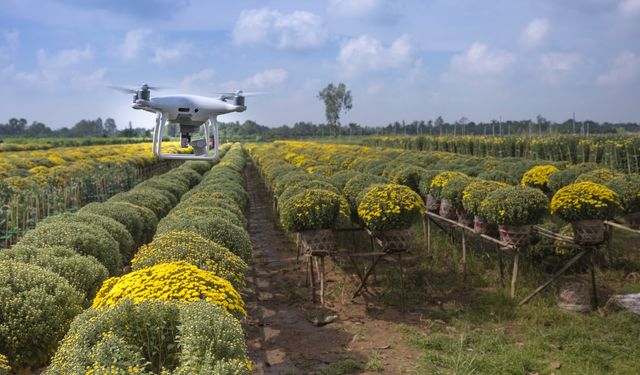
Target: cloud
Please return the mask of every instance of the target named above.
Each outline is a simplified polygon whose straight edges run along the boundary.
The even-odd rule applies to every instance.
[[[141,50],[146,46],[148,39],[152,32],[150,29],[137,29],[129,31],[126,35],[125,39],[122,45],[118,48],[121,58],[125,60],[130,60],[138,56]]]
[[[365,92],[369,95],[375,95],[381,92],[384,88],[384,83],[380,81],[376,81],[369,84]]]
[[[149,61],[156,64],[170,63],[181,59],[182,58],[187,58],[193,47],[191,43],[181,43],[171,46],[173,47],[157,47],[154,52],[154,55]]]
[[[457,54],[452,57],[451,66],[454,72],[462,73],[468,75],[484,76],[501,74],[515,62],[515,56],[507,51],[492,49],[486,44],[474,42],[468,50],[461,54]]]
[[[88,44],[82,49],[72,49],[62,50],[50,56],[44,49],[37,50],[37,59],[40,67],[47,70],[67,68],[92,59],[93,57],[93,50]]]
[[[0,45],[0,59],[9,59],[13,57],[16,51],[19,44],[19,39],[20,35],[18,31],[5,31],[2,36],[4,41],[4,45]]]
[[[189,88],[193,87],[194,83],[201,83],[209,81],[215,74],[215,70],[210,68],[206,68],[191,75],[187,75],[181,82],[181,87],[185,88]]]
[[[544,40],[547,36],[549,32],[549,23],[548,19],[544,18],[536,18],[528,23],[526,27],[523,31],[521,35],[520,40],[523,45],[528,48],[534,48],[542,44]]]
[[[380,70],[400,67],[412,63],[412,48],[409,36],[405,34],[393,41],[389,47],[385,47],[376,39],[367,35],[363,35],[357,38],[347,40],[343,45],[337,57],[338,63],[343,67],[346,74],[353,75],[365,70]]]
[[[134,1],[128,0],[94,0],[90,1],[80,0],[58,0],[69,5],[87,9],[108,11],[117,14],[122,14],[144,19],[151,18],[165,19],[172,18],[178,13],[187,8],[190,4],[190,0],[138,0]]]
[[[624,0],[619,3],[618,9],[622,14],[622,15],[626,17],[632,17],[640,14],[640,0]]]
[[[542,71],[543,78],[550,83],[555,83],[559,82],[561,78],[571,73],[575,69],[576,64],[580,62],[580,55],[576,53],[553,52],[542,54],[538,59],[540,68]]]
[[[397,2],[385,0],[329,0],[327,8],[329,14],[340,17],[351,18],[380,18],[383,16],[388,19],[393,18],[398,14]]]
[[[324,44],[327,38],[326,28],[323,19],[312,13],[298,10],[288,14],[283,14],[276,10],[263,9],[243,10],[234,26],[232,33],[233,43],[237,45],[263,45],[283,50],[291,49],[296,50],[315,48]]]
[[[222,84],[221,86],[224,90],[232,92],[239,90],[255,90],[270,89],[275,86],[284,83],[288,78],[289,74],[285,69],[279,68],[267,69],[245,78],[240,81],[229,81]]]
[[[108,83],[104,77],[107,72],[107,68],[100,68],[88,74],[78,74],[71,77],[71,84],[74,88],[79,89],[90,89],[94,88],[98,86],[106,86]]]
[[[612,68],[607,72],[597,77],[596,84],[604,86],[614,86],[626,84],[637,79],[640,75],[640,57],[629,51],[623,51],[614,59]]]

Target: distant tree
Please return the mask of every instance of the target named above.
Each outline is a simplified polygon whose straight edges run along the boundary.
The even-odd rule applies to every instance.
[[[347,90],[345,85],[341,82],[337,87],[331,83],[317,94],[317,98],[323,101],[325,105],[325,113],[327,124],[330,128],[334,136],[338,134],[338,130],[340,126],[339,118],[342,111],[346,112],[352,108],[352,98],[350,90]]]
[[[115,120],[111,118],[107,118],[104,123],[104,132],[105,132],[107,136],[112,137],[116,135],[117,133],[117,128]]]

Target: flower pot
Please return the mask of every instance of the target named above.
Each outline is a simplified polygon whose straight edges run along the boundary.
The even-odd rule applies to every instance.
[[[564,310],[580,312],[590,312],[592,308],[591,303],[591,289],[588,283],[581,280],[570,280],[561,285],[558,297],[558,306]]]
[[[393,252],[404,251],[408,250],[410,245],[411,239],[411,229],[393,229],[395,230],[377,231],[373,231],[373,236],[380,241],[384,252]]]
[[[475,233],[480,234],[489,234],[491,228],[491,224],[488,224],[482,217],[475,215],[473,219],[473,228]],[[492,230],[495,231],[495,225]]]
[[[531,225],[512,226],[508,225],[499,225],[498,230],[500,235],[500,239],[510,245],[517,247],[523,247],[528,245],[530,237],[531,231]]]
[[[456,209],[456,211],[457,221],[467,227],[473,227],[474,223],[474,216],[467,214],[464,210],[458,209]]]
[[[634,212],[636,213],[632,213],[624,215],[623,217],[628,226],[633,229],[640,229],[640,212]]]
[[[592,220],[585,220],[575,221],[571,223],[574,231],[574,241],[580,245],[597,245],[604,242],[604,220],[594,219]]]
[[[325,255],[334,251],[336,246],[335,243],[333,231],[330,229],[322,229],[318,230],[299,231],[303,252],[313,255]]]
[[[435,197],[430,194],[428,194],[426,198],[426,207],[427,211],[432,212],[438,212],[440,208],[441,201],[440,199]]]
[[[448,219],[449,219],[453,220],[457,218],[456,214],[455,209],[446,199],[442,199],[441,202],[439,210],[439,215]]]

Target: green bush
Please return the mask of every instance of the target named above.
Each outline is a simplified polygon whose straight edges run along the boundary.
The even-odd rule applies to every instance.
[[[244,213],[237,203],[229,196],[223,193],[216,192],[214,193],[200,192],[179,203],[173,210],[180,210],[191,207],[218,207],[232,212],[239,217],[244,217]]]
[[[45,364],[50,355],[52,355],[59,341],[67,331],[71,320],[82,311],[83,296],[71,286],[68,281],[57,274],[32,264],[27,264],[14,261],[0,261],[0,352],[9,357],[10,365],[17,373],[19,369]]]
[[[77,290],[83,293],[85,300],[85,306],[89,306],[91,301],[100,287],[103,281],[109,277],[108,270],[95,258],[91,256],[84,256],[69,248],[58,246],[40,248],[27,245],[18,244],[9,249],[0,251],[0,261],[11,260],[24,263],[33,264],[53,272],[64,278]]]
[[[387,184],[383,185],[376,185],[367,192],[362,199],[358,207],[358,214],[368,228],[377,231],[383,231],[399,229],[407,229],[414,223],[421,218],[424,207],[422,200],[418,194],[407,186],[396,184]]]
[[[58,246],[62,246],[70,248],[83,255],[87,255],[95,257],[101,264],[105,266],[111,275],[118,274],[122,268],[122,260],[118,243],[111,237],[107,231],[95,225],[76,222],[58,222],[54,223],[42,223],[38,225],[34,229],[27,231],[18,243],[22,245],[26,245],[35,247]]]
[[[173,204],[177,203],[180,199],[182,195],[188,191],[190,187],[189,184],[183,181],[172,176],[163,175],[161,176],[157,176],[142,182],[136,185],[136,189],[139,188],[149,187],[154,189],[166,191],[171,193],[172,199]]]
[[[331,191],[337,194],[342,194],[334,185],[325,181],[317,180],[312,180],[308,181],[304,180],[293,184],[286,188],[278,198],[278,202],[280,203],[284,202],[293,196],[310,189],[319,189],[324,190]]]
[[[107,201],[112,202],[126,202],[150,209],[155,214],[157,218],[161,218],[165,216],[178,201],[173,202],[159,190],[147,187],[143,187],[141,188],[136,188],[126,192],[116,194]],[[171,193],[163,192],[169,194]]]
[[[442,189],[441,194],[441,198],[446,200],[454,207],[459,209],[463,209],[462,199],[464,189],[474,180],[464,175],[462,176],[455,176],[451,178],[448,182]]]
[[[418,193],[420,181],[423,175],[428,171],[423,168],[415,165],[404,164],[391,170],[389,174],[389,178],[392,182],[410,187],[414,191]]]
[[[173,231],[191,231],[196,233],[207,239],[214,241],[224,246],[247,262],[251,261],[252,255],[252,248],[250,239],[248,233],[241,227],[235,225],[224,219],[211,216],[200,216],[191,218],[184,218],[173,220],[165,220],[159,223],[158,227],[157,234],[167,233]]]
[[[280,209],[280,220],[283,226],[288,230],[296,232],[310,230],[328,229],[333,228],[348,220],[349,216],[349,206],[345,199],[340,195],[332,191],[317,189],[310,189],[299,193],[282,202]]]
[[[475,179],[468,184],[464,189],[462,195],[462,206],[467,213],[475,215],[480,215],[480,204],[486,197],[489,194],[495,190],[502,188],[508,187],[509,185],[505,183],[496,181],[477,179]]]
[[[618,196],[623,207],[624,213],[631,213],[640,212],[640,175],[636,174],[631,175],[626,175],[615,178],[605,186],[614,191]]]
[[[548,179],[548,185],[551,191],[554,192],[565,186],[572,184],[580,175],[599,168],[597,164],[591,163],[584,163],[582,164],[573,165],[568,168],[561,170],[551,174]]]
[[[599,184],[605,184],[622,175],[618,173],[605,168],[599,168],[582,174],[577,177],[574,183],[587,182],[591,182]]]
[[[278,196],[290,185],[297,182],[302,181],[318,180],[322,179],[317,176],[304,172],[300,170],[296,170],[286,174],[276,179],[273,185],[273,190],[274,194]]]
[[[348,181],[345,185],[343,192],[351,208],[352,212],[357,212],[357,208],[359,204],[358,196],[370,186],[376,184],[385,184],[390,182],[387,178],[379,176],[366,173],[364,173],[354,177]]]
[[[192,206],[173,210],[162,220],[173,220],[188,219],[193,217],[208,216],[213,216],[222,218],[231,222],[231,223],[240,227],[246,228],[246,219],[237,215],[232,211],[223,209],[225,208],[205,206]]]
[[[201,174],[190,168],[185,167],[181,166],[171,170],[163,175],[169,177],[178,179],[184,183],[190,188],[196,185],[200,182],[202,178]]]
[[[419,194],[424,198],[430,194],[430,189],[432,180],[440,173],[443,171],[441,170],[433,170],[429,169],[424,171],[421,175],[418,187],[419,189]]]
[[[354,177],[362,173],[360,172],[349,170],[343,170],[334,174],[330,177],[329,181],[341,191],[343,190],[347,182]]]
[[[182,199],[183,200],[189,199],[193,195],[200,192],[213,193],[217,192],[222,193],[230,197],[243,209],[247,206],[249,200],[248,195],[242,186],[231,182],[223,182],[219,183],[212,183],[205,185],[202,183],[185,194]]]
[[[509,185],[516,185],[520,182],[518,180],[508,173],[500,170],[491,170],[489,171],[485,171],[478,174],[478,178],[485,180],[500,182],[505,183]]]
[[[182,168],[187,168],[191,169],[195,171],[199,174],[202,175],[206,172],[215,164],[209,161],[204,161],[200,160],[196,161],[191,160],[184,163],[181,167]]]
[[[489,222],[501,225],[531,225],[540,223],[545,216],[549,213],[549,200],[540,189],[523,186],[514,186],[499,189],[489,193],[485,199],[480,203],[480,215]]]
[[[172,231],[157,235],[152,242],[141,247],[132,260],[132,270],[138,270],[153,266],[157,264],[181,261],[187,262],[201,269],[211,271],[230,282],[239,292],[244,286],[244,273],[248,267],[246,262],[225,247],[213,241],[207,239],[193,232],[179,231]]]
[[[124,202],[101,202],[103,203],[93,202],[95,203],[90,203],[81,208],[77,213],[80,217],[86,214],[92,214],[99,215],[110,218],[124,225],[127,230],[131,235],[135,243],[139,245],[144,242],[143,223],[144,219],[136,207],[139,207],[132,204]]]
[[[137,304],[127,301],[112,308],[99,310],[89,309],[75,319],[45,374],[56,375],[84,374],[88,368],[99,374],[189,374],[198,375],[213,374],[249,374],[247,351],[242,328],[237,320],[215,305],[204,301],[187,303],[171,303],[155,301],[145,301]]]
[[[95,225],[102,228],[108,232],[112,238],[118,242],[120,251],[123,261],[127,261],[131,259],[135,245],[133,238],[124,225],[114,219],[104,216],[86,212],[81,214],[76,214],[66,213],[50,217],[42,221],[41,223],[67,222],[76,223],[85,223]]]

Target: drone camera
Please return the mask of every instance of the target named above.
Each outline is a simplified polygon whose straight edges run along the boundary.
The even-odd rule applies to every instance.
[[[240,106],[245,106],[245,97],[243,96],[237,95],[239,96],[235,96],[234,100],[234,104]]]

